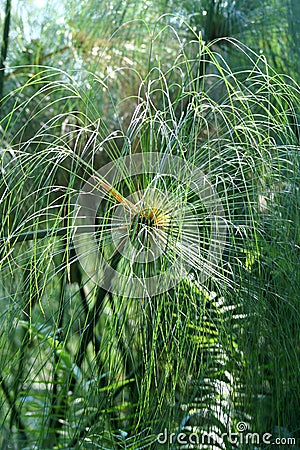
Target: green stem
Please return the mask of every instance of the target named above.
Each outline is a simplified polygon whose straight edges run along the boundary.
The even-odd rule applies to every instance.
[[[84,331],[79,347],[75,356],[74,362],[77,367],[81,368],[89,343],[91,342],[94,336],[95,329],[99,319],[101,311],[103,307],[104,302],[106,295],[110,293],[100,286],[97,290],[97,295],[95,303],[92,309],[88,313],[86,319],[85,331]],[[111,263],[111,267],[116,268],[121,257],[121,253],[116,253],[112,259]],[[73,374],[70,379],[69,390],[73,391],[76,383],[76,379]]]
[[[3,97],[4,76],[5,62],[7,57],[7,53],[9,37],[10,20],[11,6],[11,0],[7,0],[6,3],[3,34],[2,39],[2,41],[0,59],[0,102]]]
[[[60,434],[59,432],[62,426],[62,421],[65,417],[65,410],[61,411],[63,410],[59,407],[59,396],[58,385],[59,381],[58,376],[58,371],[57,367],[59,363],[59,356],[55,350],[54,353],[53,371],[52,390],[52,398],[50,410],[50,419],[49,424],[50,436],[55,429],[55,443],[59,441]],[[66,274],[63,274],[61,279],[60,292],[60,298],[58,311],[57,332],[57,339],[60,343],[62,340],[62,331],[64,311],[65,284],[66,282]],[[68,402],[64,402],[65,407]]]
[[[6,236],[0,237],[0,243],[12,243],[14,244],[20,242],[30,241],[36,239],[41,239],[47,237],[49,238],[53,236],[65,236],[68,232],[68,230],[64,228],[60,228],[56,229],[50,229],[38,230],[30,232],[25,232],[10,236]]]
[[[67,401],[63,400],[63,409],[60,405],[60,395],[58,387],[59,383],[59,370],[58,368],[60,357],[55,348],[54,350],[53,367],[52,392],[52,396],[50,408],[49,431],[48,436],[46,437],[48,445],[56,445],[59,440],[63,421],[65,418],[67,407]],[[67,270],[65,265],[60,281],[60,295],[58,308],[57,325],[56,338],[58,342],[63,342],[63,334],[62,332],[63,326],[65,299],[65,286],[67,279]],[[67,196],[62,206],[61,212],[63,216],[63,234],[62,242],[64,251],[63,252],[61,261],[62,267],[68,259],[70,238],[69,223],[68,224],[69,210],[68,198]],[[62,389],[63,395],[66,394],[64,389]]]
[[[0,374],[0,385],[11,411],[12,420],[16,425],[20,437],[20,441],[26,446],[28,445],[26,445],[28,441],[27,436],[25,432],[25,427],[21,419],[20,414],[13,399],[12,399],[8,388],[5,382],[5,380],[1,373]]]

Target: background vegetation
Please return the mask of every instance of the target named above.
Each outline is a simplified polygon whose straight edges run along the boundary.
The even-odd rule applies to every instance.
[[[14,2],[0,1],[2,32],[0,85],[1,176],[0,181],[0,324],[0,443],[3,449],[101,448],[118,449],[160,448],[156,436],[166,428],[172,433],[214,432],[215,443],[199,448],[236,448],[229,441],[220,437],[227,431],[237,432],[242,420],[252,432],[272,434],[273,438],[296,438],[294,448],[298,448],[300,434],[299,247],[300,243],[299,210],[299,38],[300,7],[297,0],[175,1],[45,2]],[[192,264],[191,274],[173,289],[160,295],[138,299],[111,294],[94,285],[77,260],[73,245],[74,211],[77,195],[88,178],[107,162],[135,152],[150,151],[179,156],[200,168],[207,175],[222,202],[227,230],[224,252],[219,263]],[[211,227],[203,223],[203,249],[206,253]],[[263,448],[267,446],[238,443],[237,448]],[[185,249],[187,258],[194,257],[188,244]],[[171,448],[185,447],[176,443],[165,446]]]

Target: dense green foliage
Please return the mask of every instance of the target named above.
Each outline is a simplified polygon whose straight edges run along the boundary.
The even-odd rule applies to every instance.
[[[48,3],[38,9],[33,3],[12,5],[7,52],[1,73],[3,95],[0,105],[0,299],[0,444],[3,449],[99,448],[103,449],[182,448],[268,448],[262,434],[270,433],[269,445],[279,438],[291,448],[298,448],[300,413],[299,383],[300,363],[299,319],[300,270],[299,115],[299,7],[296,0],[248,1],[176,1],[144,2],[114,1],[101,4],[88,0],[79,2]],[[96,187],[106,199],[95,207],[97,217],[92,232],[79,235],[78,204],[85,190]],[[130,287],[133,270],[144,289],[144,278],[181,269],[173,262],[179,259],[190,266],[169,289],[143,290],[140,296]],[[157,154],[160,161],[174,161],[172,177],[161,163],[155,172],[131,174],[121,161],[135,161],[135,154]],[[107,289],[100,279],[108,273],[102,267],[95,276],[93,238],[98,250],[121,274],[118,289]],[[135,216],[128,229],[129,247],[116,253],[111,228],[118,212],[117,220],[124,219],[123,208]],[[142,231],[146,226],[158,241],[159,262],[137,260],[150,245]],[[118,180],[100,170],[112,163],[119,173]],[[136,207],[144,201],[154,204],[159,213]],[[160,443],[159,433],[172,433],[172,443]],[[244,426],[260,438],[246,443]],[[180,432],[191,436],[189,447],[180,442]],[[209,433],[213,442],[193,442],[205,433]],[[127,248],[135,256],[124,257]],[[229,433],[238,433],[238,443]],[[3,25],[5,4],[1,2]],[[89,258],[83,267],[82,258]]]

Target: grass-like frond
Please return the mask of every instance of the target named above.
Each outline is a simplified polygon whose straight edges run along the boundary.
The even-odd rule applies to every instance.
[[[206,46],[201,37],[185,43],[167,26],[153,37],[148,70],[137,75],[129,93],[116,99],[115,85],[128,69],[121,68],[105,79],[90,73],[72,74],[50,67],[23,67],[28,80],[2,100],[0,209],[1,213],[0,289],[1,297],[1,443],[21,448],[160,448],[156,437],[166,429],[176,438],[180,433],[214,433],[213,447],[204,444],[197,448],[230,448],[230,442],[221,436],[244,420],[255,433],[287,430],[292,436],[298,436],[299,401],[296,395],[300,360],[298,340],[299,324],[299,165],[298,116],[299,88],[292,80],[274,72],[266,60],[235,40],[216,40]],[[175,37],[169,64],[154,59],[156,42],[169,33]],[[248,60],[249,69],[233,70],[221,54],[222,45]],[[169,448],[178,448],[176,441]]]

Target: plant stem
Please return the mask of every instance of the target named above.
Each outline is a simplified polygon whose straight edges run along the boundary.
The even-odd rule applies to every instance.
[[[5,62],[7,57],[7,53],[9,37],[10,20],[11,6],[11,0],[7,0],[6,3],[3,34],[2,39],[2,41],[0,59],[0,101],[2,100],[3,96],[4,76]]]
[[[58,370],[59,356],[55,350],[54,352],[53,370],[52,391],[52,398],[50,410],[50,418],[49,425],[50,435],[54,429],[55,431],[55,441],[59,442],[58,441],[60,435],[59,432],[62,426],[62,423],[60,419],[64,419],[64,411],[61,411],[60,407],[58,412],[57,410],[59,397],[58,392]],[[60,293],[60,297],[58,313],[57,334],[57,340],[60,342],[62,339],[62,333],[64,306],[64,298],[66,277],[65,272],[61,278]],[[66,404],[66,402],[63,403]]]
[[[21,419],[20,414],[18,410],[14,401],[11,397],[10,394],[9,390],[5,382],[5,380],[2,374],[0,372],[0,385],[11,410],[11,415],[15,423],[19,433],[20,437],[20,439],[26,447],[28,440],[27,436],[25,432],[26,429]]]
[[[49,430],[50,440],[54,440],[55,444],[57,444],[59,440],[63,419],[65,420],[67,403],[66,399],[63,399],[63,409],[59,404],[59,397],[60,397],[58,389],[59,377],[58,368],[60,356],[54,349],[53,371],[52,390],[52,396],[50,410]],[[60,282],[60,294],[58,310],[56,339],[61,343],[63,339],[62,329],[63,325],[65,298],[65,286],[67,279],[67,269],[65,265]],[[63,220],[63,229],[65,233],[62,240],[64,251],[62,257],[62,265],[68,258],[69,249],[68,230],[68,207],[66,203],[62,209],[64,217]],[[63,389],[63,396],[67,395],[65,389]]]
[[[60,228],[56,229],[50,229],[38,230],[30,232],[25,232],[17,234],[18,235],[6,236],[0,237],[0,243],[2,243],[9,242],[14,244],[20,242],[30,241],[35,239],[36,238],[41,239],[46,237],[59,236],[65,236],[68,232],[68,230],[64,228]]]
[[[77,367],[81,368],[84,358],[86,354],[87,348],[94,336],[94,332],[99,319],[100,315],[104,302],[105,297],[109,292],[105,289],[100,286],[97,289],[97,294],[95,303],[91,311],[87,313],[86,319],[85,332],[84,332],[78,349],[74,359],[74,363]],[[113,258],[111,262],[111,267],[116,267],[121,257],[121,253],[116,253]],[[76,378],[72,373],[70,383],[68,388],[71,392],[74,388],[76,383]]]

